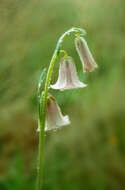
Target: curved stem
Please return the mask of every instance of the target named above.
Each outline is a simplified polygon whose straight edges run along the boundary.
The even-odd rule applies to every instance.
[[[39,140],[39,147],[38,164],[38,168],[37,185],[37,190],[41,190],[42,188],[42,184],[43,178],[42,180],[43,174],[43,159],[44,151],[45,135],[44,136],[45,130],[45,126],[46,110],[47,100],[49,87],[54,66],[57,59],[59,55],[62,50],[61,49],[61,45],[65,37],[71,33],[76,33],[74,34],[80,33],[81,35],[85,35],[85,31],[83,29],[77,28],[76,29],[75,27],[70,29],[63,34],[62,34],[57,43],[57,45],[51,60],[48,70],[45,83],[45,87],[44,92],[40,98],[39,105],[39,123],[40,127]]]

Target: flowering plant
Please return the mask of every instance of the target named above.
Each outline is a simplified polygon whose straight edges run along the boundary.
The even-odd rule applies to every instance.
[[[55,129],[65,125],[69,125],[70,121],[68,116],[63,116],[59,107],[55,99],[52,95],[49,94],[49,90],[50,88],[55,89],[57,89],[61,91],[76,88],[81,88],[86,87],[86,84],[85,84],[79,80],[76,69],[75,64],[72,57],[68,56],[66,51],[62,49],[62,44],[66,36],[68,36],[72,33],[74,34],[75,38],[75,43],[76,49],[80,57],[81,61],[83,65],[83,71],[86,72],[90,72],[94,70],[97,66],[89,49],[87,43],[84,38],[84,37],[86,33],[84,29],[73,27],[64,33],[59,39],[48,69],[48,70],[46,75],[46,70],[45,68],[41,74],[40,79],[38,85],[38,94],[39,114],[38,123],[39,141],[39,145],[38,166],[37,187],[37,190],[41,190],[42,186],[43,161],[44,148],[45,132],[45,131]],[[56,60],[63,54],[63,58],[62,56],[60,62],[59,75],[57,81],[55,84],[49,84],[51,83],[51,79],[54,67]],[[45,78],[46,76],[44,89],[45,90],[41,91],[41,87]]]

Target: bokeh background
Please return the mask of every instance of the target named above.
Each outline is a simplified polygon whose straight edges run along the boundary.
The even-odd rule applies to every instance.
[[[73,26],[84,28],[87,32],[86,39],[95,59],[99,66],[93,73],[83,74],[80,61],[75,49],[73,37],[65,39],[64,47],[67,51],[74,59],[76,63],[79,76],[81,80],[88,84],[87,88],[61,92],[52,91],[62,109],[64,115],[66,114],[70,115],[71,125],[56,131],[50,132],[46,134],[45,156],[44,169],[44,189],[47,190],[84,190],[125,190],[125,0],[54,0],[50,1],[36,0],[0,0],[0,190],[18,190],[35,189],[36,173],[36,166],[38,139],[38,135],[36,131],[37,125],[37,84],[41,72],[43,68],[47,68],[56,45],[57,40],[62,33]],[[54,71],[53,83],[57,79],[58,69],[58,62]]]

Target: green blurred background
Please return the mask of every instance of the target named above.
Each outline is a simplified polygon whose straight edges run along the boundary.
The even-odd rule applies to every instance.
[[[36,97],[37,89],[37,84],[41,72],[44,67],[48,67],[50,60],[56,45],[57,40],[62,33],[73,26],[84,28],[87,32],[86,39],[95,59],[99,66],[93,73],[85,74],[82,73],[82,67],[74,46],[73,38],[67,38],[63,46],[74,59],[77,64],[77,69],[81,80],[88,84],[87,88],[62,92],[52,92],[61,107],[64,115],[66,114],[70,115],[71,125],[63,128],[60,130],[47,133],[46,137],[44,171],[44,190],[51,190],[124,190],[125,188],[125,87],[125,0],[54,0],[50,1],[36,0],[0,0],[0,190],[24,190],[28,189],[35,190],[36,172],[36,166],[38,139],[38,135],[36,131],[37,125],[37,101]],[[53,81],[57,80],[58,66],[56,66]]]

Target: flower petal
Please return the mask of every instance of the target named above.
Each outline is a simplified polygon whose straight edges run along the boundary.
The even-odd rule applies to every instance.
[[[59,128],[63,126],[68,125],[70,124],[69,117],[67,116],[63,116],[61,112],[60,108],[56,102],[55,98],[51,96],[50,96],[49,100],[47,104],[47,111],[46,120],[46,124],[45,129],[46,131]]]
[[[75,43],[76,49],[80,57],[80,59],[83,65],[83,71],[86,72],[91,72],[96,68],[98,67],[88,47],[86,40],[82,37],[76,37],[75,39]]]
[[[67,56],[62,59],[60,63],[59,74],[57,82],[53,85],[49,86],[54,89],[58,89],[62,91],[63,90],[78,88],[82,88],[86,86],[86,84],[82,83],[79,79],[77,73],[74,61],[73,60],[70,56]]]

